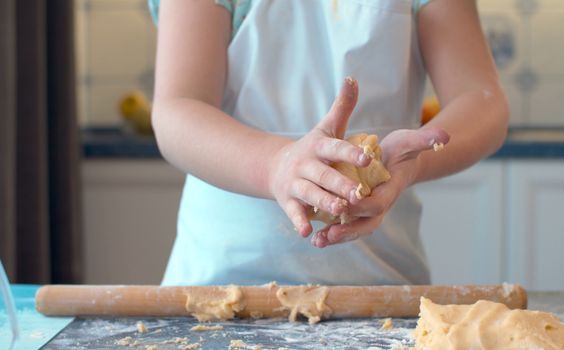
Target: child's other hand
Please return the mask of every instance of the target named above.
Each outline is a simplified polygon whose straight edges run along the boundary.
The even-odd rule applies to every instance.
[[[349,216],[359,218],[345,224],[337,224],[329,225],[317,232],[312,238],[312,244],[320,248],[330,245],[350,241],[372,233],[381,223],[383,218],[403,190],[414,183],[418,170],[419,154],[423,151],[433,149],[435,143],[448,144],[449,136],[444,130],[436,128],[426,128],[417,130],[396,130],[384,138],[380,144],[382,149],[383,161],[391,176],[389,181],[374,188],[370,196],[353,205],[349,209]]]
[[[343,140],[348,120],[355,106],[358,95],[358,84],[354,79],[347,78],[327,115],[314,129],[297,141],[288,143],[277,152],[271,160],[269,168],[269,186],[271,193],[285,212],[299,233],[304,237],[312,233],[312,227],[306,215],[306,207],[313,206],[337,216],[348,210],[349,203],[358,203],[355,193],[358,184],[346,177],[330,166],[331,162],[346,162],[359,166],[367,166],[371,160],[369,156],[364,153],[362,149]]]

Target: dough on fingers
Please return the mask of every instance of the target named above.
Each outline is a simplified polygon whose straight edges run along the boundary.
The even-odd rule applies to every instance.
[[[381,149],[378,143],[378,137],[375,135],[362,134],[356,134],[348,138],[347,141],[354,145],[361,147],[372,159],[371,163],[366,167],[357,167],[349,163],[343,162],[332,163],[332,167],[341,173],[359,184],[355,195],[359,199],[369,196],[375,187],[387,181],[392,177],[384,166],[381,159]],[[350,222],[346,214],[339,216],[335,216],[329,213],[322,211],[317,208],[308,208],[308,217],[310,220],[321,221],[327,224],[342,223]]]

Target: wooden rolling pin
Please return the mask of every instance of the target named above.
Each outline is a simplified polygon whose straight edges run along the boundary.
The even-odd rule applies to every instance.
[[[187,295],[212,298],[220,298],[225,295],[226,287],[214,286],[171,287],[161,286],[133,286],[49,285],[40,288],[36,295],[36,308],[40,313],[50,316],[88,316],[100,315],[123,316],[187,316],[191,314],[185,309]],[[420,296],[424,296],[439,304],[471,304],[481,299],[504,303],[511,308],[527,308],[527,292],[518,285],[504,284],[502,285],[471,285],[449,286],[427,285],[407,286],[312,286],[307,288],[323,288],[327,290],[325,303],[332,311],[330,318],[381,317],[416,317],[419,313]],[[289,310],[282,310],[280,302],[276,295],[277,289],[286,287],[273,284],[261,286],[240,286],[245,308],[236,313],[237,317],[245,318],[254,315],[262,317],[279,317],[288,315]]]

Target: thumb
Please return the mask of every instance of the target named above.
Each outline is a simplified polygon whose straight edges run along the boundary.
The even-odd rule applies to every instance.
[[[349,118],[353,111],[357,102],[358,96],[358,82],[354,79],[350,77],[345,78],[339,93],[326,116],[320,121],[317,127],[327,134],[336,138],[342,139],[344,136]]]
[[[421,152],[427,150],[434,149],[448,143],[450,138],[449,134],[445,130],[434,127],[425,128],[416,130],[408,130],[404,129],[395,131],[391,133],[382,140],[380,144],[383,149],[393,150],[393,153],[401,158],[407,158],[414,157]],[[386,163],[389,154],[383,153],[383,161]]]

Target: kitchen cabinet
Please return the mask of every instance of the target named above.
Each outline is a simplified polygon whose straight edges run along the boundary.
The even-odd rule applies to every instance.
[[[507,193],[507,214],[512,219],[507,222],[507,230],[511,233],[507,238],[507,275],[508,279],[518,282],[531,289],[540,290],[564,290],[564,161],[539,161],[529,160],[512,162],[508,164]]]
[[[416,190],[424,206],[421,233],[432,272],[433,283],[499,283],[503,282],[518,283],[531,290],[564,290],[564,187],[564,162],[557,160],[525,160],[511,159],[484,161],[458,174],[432,182],[417,185]]]
[[[504,220],[503,215],[503,163],[494,161],[483,162],[455,175],[416,186],[416,191],[423,204],[423,214],[420,231],[432,273],[433,283],[449,284],[480,283],[497,283],[503,279],[503,243]]]
[[[159,284],[161,280],[176,232],[176,218],[184,176],[161,159],[126,160],[96,159],[84,161],[82,168],[83,175],[84,247],[85,283],[96,284],[109,284],[134,283]]]

